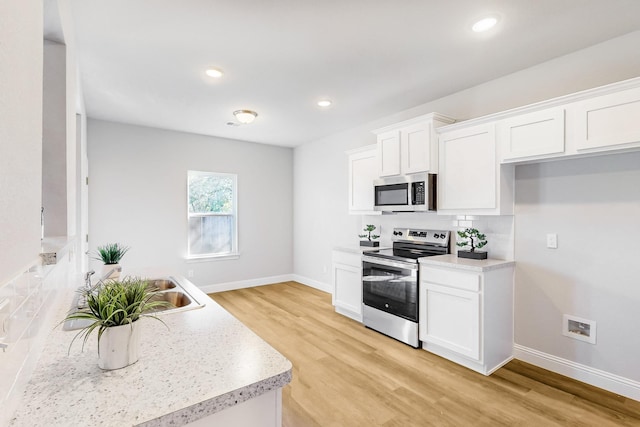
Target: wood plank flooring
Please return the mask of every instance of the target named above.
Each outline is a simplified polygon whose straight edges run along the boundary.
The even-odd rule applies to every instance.
[[[490,376],[486,377],[422,350],[413,349],[334,312],[330,295],[295,282],[284,283],[212,294],[210,296],[290,360],[293,365],[293,380],[283,391],[283,423],[284,427],[421,426],[640,426],[640,403],[570,379],[520,361],[513,361]]]

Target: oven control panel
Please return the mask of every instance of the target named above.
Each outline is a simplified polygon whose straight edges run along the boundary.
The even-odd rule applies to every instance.
[[[416,229],[394,228],[392,241],[404,241],[426,243],[444,245],[448,245],[450,237],[450,231],[446,230],[432,230]]]

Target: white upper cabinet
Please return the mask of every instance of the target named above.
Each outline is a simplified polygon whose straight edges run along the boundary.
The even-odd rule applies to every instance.
[[[561,107],[557,107],[516,116],[502,120],[498,122],[498,139],[500,146],[501,158],[502,162],[508,162],[516,160],[535,159],[547,158],[564,154],[565,150],[565,110]]]
[[[401,173],[400,160],[400,130],[395,130],[379,134],[377,138],[377,148],[379,169],[378,173],[380,177],[398,175]]]
[[[379,214],[382,212],[374,212],[374,192],[373,181],[378,178],[378,174],[377,149],[375,144],[352,150],[347,151],[349,166],[349,175],[348,208],[350,214]]]
[[[494,122],[470,127],[457,127],[450,131],[443,129],[439,137],[439,166],[440,172],[438,176],[438,214],[469,214],[490,215],[513,214],[513,168],[507,165],[501,167],[498,163]]]
[[[452,123],[456,120],[435,113],[431,113],[373,131],[377,136],[378,160],[379,168],[378,173],[380,177],[409,174],[422,172],[437,173],[438,169],[438,151],[437,138],[435,132],[436,127]]]
[[[617,149],[635,148],[640,147],[640,88],[636,88],[592,98],[570,105],[573,135],[575,142],[575,147],[578,152],[599,151]]]

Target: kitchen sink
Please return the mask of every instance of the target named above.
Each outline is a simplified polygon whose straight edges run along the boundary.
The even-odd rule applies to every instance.
[[[178,308],[186,307],[192,304],[192,299],[183,292],[173,291],[169,291],[165,292],[161,292],[152,297],[150,301],[162,301],[167,303],[168,305],[164,307],[160,307],[156,309],[152,310],[152,312],[157,312],[177,309]]]
[[[176,288],[176,284],[173,280],[169,279],[154,279],[148,281],[148,288],[158,291],[162,291]]]
[[[155,315],[162,315],[191,310],[203,307],[205,304],[198,301],[182,286],[179,280],[173,277],[167,277],[169,278],[149,279],[148,288],[158,293],[152,297],[151,301],[164,301],[168,305],[146,312]],[[64,321],[63,330],[75,330],[84,328],[91,322],[83,319],[73,319]],[[75,294],[70,313],[74,312],[86,307],[79,304],[81,294],[83,288],[80,288]]]

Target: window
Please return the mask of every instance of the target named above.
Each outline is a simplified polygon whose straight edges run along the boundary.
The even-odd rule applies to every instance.
[[[232,174],[192,171],[188,171],[188,256],[194,258],[237,254],[237,175]]]

